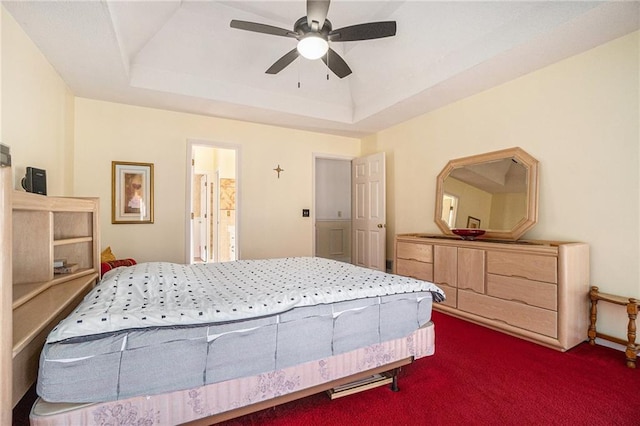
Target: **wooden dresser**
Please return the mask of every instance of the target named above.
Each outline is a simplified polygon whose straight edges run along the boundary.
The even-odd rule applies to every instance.
[[[531,341],[559,350],[565,351],[586,340],[589,323],[589,248],[587,244],[579,243],[540,241],[506,241],[486,240],[466,241],[453,236],[424,234],[400,234],[395,239],[394,273],[434,282],[446,292],[447,301],[434,305],[434,309]]]
[[[0,178],[2,241],[2,279],[0,286],[2,309],[0,372],[3,384],[0,388],[2,407],[1,424],[10,424],[11,410],[36,380],[40,353],[48,332],[74,308],[99,279],[100,255],[99,228],[99,201],[94,198],[75,198],[43,196],[12,190],[11,168],[2,166]],[[69,263],[77,263],[77,270],[63,274],[54,274],[54,259],[64,258]]]

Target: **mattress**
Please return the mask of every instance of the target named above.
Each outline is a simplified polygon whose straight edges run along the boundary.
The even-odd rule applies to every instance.
[[[399,295],[393,295],[307,307],[295,308],[282,314],[242,321],[191,327],[169,327],[129,330],[85,341],[48,343],[43,348],[37,387],[38,395],[49,402],[91,402],[115,400],[138,395],[152,395],[209,384],[272,371],[350,351],[362,347],[407,336],[431,319],[432,296],[428,291]]]
[[[364,347],[338,355],[320,359],[270,372],[188,389],[151,396],[139,396],[116,401],[92,404],[62,404],[48,403],[39,399],[31,410],[30,421],[32,426],[111,424],[175,425],[240,409],[291,394],[314,388],[351,375],[381,367],[408,358],[417,359],[435,354],[435,326],[430,322],[406,337]]]
[[[49,402],[95,402],[116,400],[141,395],[154,395],[217,383],[277,370],[407,336],[430,321],[432,303],[445,297],[433,284],[318,258],[294,258],[265,261],[242,261],[194,266],[161,263],[145,264],[110,271],[74,312],[52,331],[42,351],[37,386],[39,396]]]

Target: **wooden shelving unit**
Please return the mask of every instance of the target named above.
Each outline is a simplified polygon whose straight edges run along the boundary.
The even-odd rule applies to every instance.
[[[10,419],[12,407],[18,402],[36,379],[40,353],[46,337],[53,327],[71,311],[99,279],[99,200],[94,198],[51,197],[11,190],[11,169],[6,167],[2,171],[2,211],[1,216],[3,229],[12,230],[3,234],[2,242],[3,268],[1,288],[2,306],[10,306],[9,315],[3,308],[2,321],[2,358],[7,356],[6,342],[10,342],[11,363],[0,362],[0,377],[11,385],[10,396],[4,384],[2,388],[2,420]],[[54,274],[54,259],[64,258],[69,263],[78,263],[78,269],[70,274]],[[10,259],[10,274],[5,269],[5,258]]]
[[[13,320],[12,305],[12,296],[13,292],[12,279],[12,229],[11,198],[12,192],[10,184],[12,179],[11,167],[0,166],[0,228],[1,232],[0,259],[2,267],[0,271],[0,375],[0,383],[0,424],[5,425],[12,424],[12,399],[12,324]]]

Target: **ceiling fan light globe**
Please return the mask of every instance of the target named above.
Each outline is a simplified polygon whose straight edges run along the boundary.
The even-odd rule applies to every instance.
[[[298,52],[304,57],[308,59],[313,60],[318,59],[322,57],[327,53],[328,49],[328,42],[323,38],[319,36],[315,35],[310,35],[303,38],[298,42],[297,47]]]

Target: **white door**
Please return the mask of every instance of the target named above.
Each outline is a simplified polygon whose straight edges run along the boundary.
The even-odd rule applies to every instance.
[[[210,261],[208,252],[209,242],[208,221],[209,223],[208,208],[209,204],[207,175],[203,174],[200,178],[200,205],[199,220],[200,224],[199,229],[200,234],[199,237],[199,250],[202,261],[206,262]]]
[[[386,271],[386,258],[385,254],[386,240],[386,217],[385,206],[386,202],[385,183],[385,153],[377,153],[371,155],[355,159],[352,164],[353,228],[353,264],[382,271]]]

